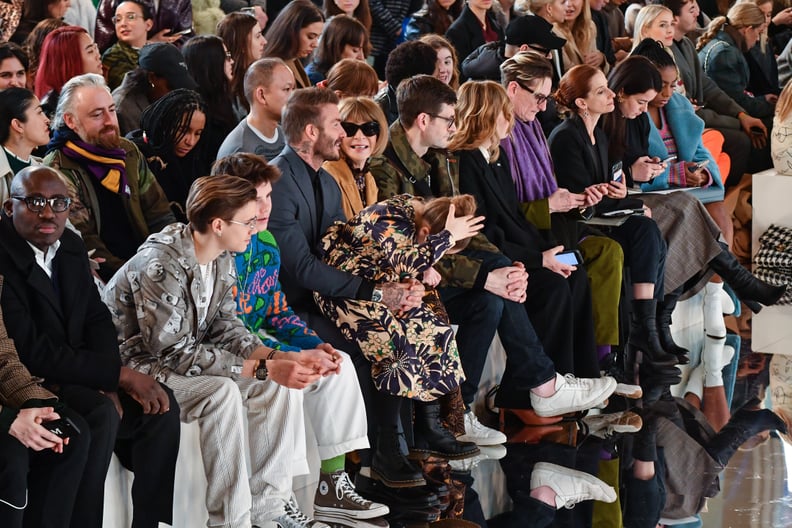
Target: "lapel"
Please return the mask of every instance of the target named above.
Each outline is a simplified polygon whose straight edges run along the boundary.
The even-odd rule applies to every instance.
[[[317,212],[315,208],[315,201],[313,191],[313,185],[305,167],[305,163],[293,149],[287,144],[282,154],[283,158],[288,162],[288,165],[298,190],[308,206],[308,210],[310,218],[310,224],[313,226],[317,225]]]
[[[483,155],[479,150],[474,151],[475,160],[482,166],[484,176],[483,180],[497,200],[501,212],[505,212],[513,222],[520,223],[515,216],[515,212],[512,206],[505,197],[508,190],[503,188],[499,172],[495,170],[492,165],[487,163]],[[508,160],[502,148],[496,164],[508,164]]]

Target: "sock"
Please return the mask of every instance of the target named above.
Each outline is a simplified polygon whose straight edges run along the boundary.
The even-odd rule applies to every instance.
[[[343,454],[326,460],[321,460],[320,470],[324,473],[333,473],[343,471],[345,467],[345,462],[346,456],[347,455]]]

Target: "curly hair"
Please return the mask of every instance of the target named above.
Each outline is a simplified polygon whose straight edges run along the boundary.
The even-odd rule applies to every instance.
[[[207,109],[203,100],[197,92],[186,89],[177,89],[170,92],[145,109],[141,117],[141,127],[145,134],[149,144],[159,156],[172,154],[175,147],[188,131],[193,116],[197,111],[206,115]]]

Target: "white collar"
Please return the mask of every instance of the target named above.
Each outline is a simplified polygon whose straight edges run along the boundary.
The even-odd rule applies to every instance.
[[[48,247],[46,253],[29,242],[26,241],[33,250],[36,262],[45,272],[51,279],[52,275],[52,262],[61,244],[60,240],[56,240],[53,244]]]

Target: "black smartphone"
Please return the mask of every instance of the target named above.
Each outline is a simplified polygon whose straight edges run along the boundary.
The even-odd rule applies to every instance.
[[[763,137],[766,135],[765,134],[764,130],[758,127],[750,127],[750,131],[752,135],[757,136]]]
[[[568,265],[577,266],[583,264],[583,259],[581,253],[577,250],[570,250],[561,252],[555,255],[555,258],[561,262]]]
[[[76,436],[81,434],[79,429],[69,417],[63,417],[62,418],[46,422],[42,422],[42,426],[57,436],[63,439]]]

